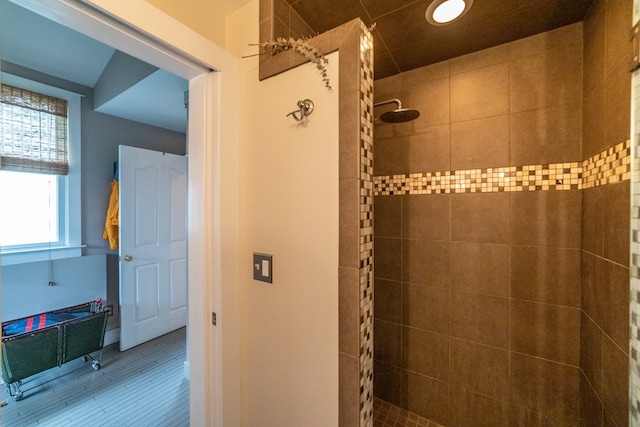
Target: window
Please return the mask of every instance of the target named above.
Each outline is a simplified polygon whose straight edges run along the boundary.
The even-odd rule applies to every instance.
[[[80,96],[63,90],[3,73],[0,95],[0,201],[0,245],[3,265],[80,255],[80,209],[79,130]]]

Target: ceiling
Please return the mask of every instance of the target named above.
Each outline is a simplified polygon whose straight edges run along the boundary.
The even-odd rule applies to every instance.
[[[122,60],[125,55],[112,48],[5,0],[0,0],[0,58],[4,61],[94,89],[94,99],[102,98],[99,105],[93,104],[96,111],[179,132],[186,133],[187,116],[185,108],[185,93],[188,89],[188,81],[131,57]],[[105,87],[103,96],[98,96],[98,90]],[[142,68],[145,72],[133,72]],[[110,63],[113,58],[121,59]]]
[[[322,33],[359,16],[367,26],[374,25],[374,52],[375,78],[378,79],[522,38],[581,21],[594,0],[475,0],[469,12],[456,22],[445,26],[433,26],[427,23],[423,15],[431,0],[287,0],[291,6],[314,31]]]

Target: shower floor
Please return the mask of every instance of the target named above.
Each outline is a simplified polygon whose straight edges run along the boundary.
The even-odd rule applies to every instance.
[[[373,416],[374,418],[373,427],[443,427],[443,426],[434,422],[377,398],[374,398],[374,405]]]

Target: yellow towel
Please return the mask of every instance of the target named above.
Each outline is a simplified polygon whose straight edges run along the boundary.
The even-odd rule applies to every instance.
[[[109,239],[109,245],[111,250],[119,249],[119,181],[113,180],[111,184],[112,188],[107,211],[104,231],[103,232],[102,239]]]

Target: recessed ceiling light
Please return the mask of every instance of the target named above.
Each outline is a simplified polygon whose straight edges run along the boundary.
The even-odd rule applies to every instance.
[[[457,20],[467,13],[473,4],[473,0],[433,0],[425,12],[425,18],[430,24],[438,26],[449,24]]]

